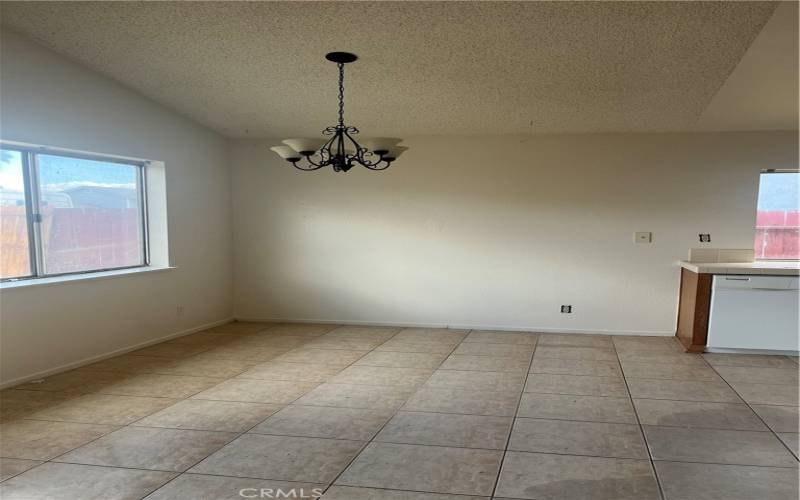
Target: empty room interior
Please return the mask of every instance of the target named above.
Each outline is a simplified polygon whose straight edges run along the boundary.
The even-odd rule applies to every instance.
[[[797,500],[800,265],[800,167],[798,163],[798,1],[454,2],[413,1],[97,2],[1,2],[0,7],[0,497],[4,500],[219,500],[268,499],[382,500]]]

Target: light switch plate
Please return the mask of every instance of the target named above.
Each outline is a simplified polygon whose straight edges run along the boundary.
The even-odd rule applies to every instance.
[[[652,233],[650,232],[635,232],[634,235],[634,242],[637,243],[651,243],[652,241]]]

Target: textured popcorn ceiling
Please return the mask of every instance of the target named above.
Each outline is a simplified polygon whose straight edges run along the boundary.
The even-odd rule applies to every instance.
[[[691,130],[772,14],[775,2],[362,2],[242,2],[238,3],[152,2],[2,2],[2,25],[29,37],[160,102],[228,136],[279,136],[314,135],[336,120],[336,67],[322,58],[331,49],[356,52],[361,59],[348,67],[346,78],[346,119],[368,135],[473,134],[521,134],[551,132],[641,131]]]

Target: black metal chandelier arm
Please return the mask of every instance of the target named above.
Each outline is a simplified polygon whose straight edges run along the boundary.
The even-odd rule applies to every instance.
[[[391,164],[392,162],[384,160],[380,160],[380,161],[374,164],[371,165],[361,164],[366,168],[377,171],[380,170],[384,170],[388,168]],[[380,163],[385,163],[385,165],[379,167]]]
[[[314,171],[324,167],[329,166],[324,163],[318,165],[313,163],[309,159],[308,163],[312,166],[310,167],[304,167],[298,164],[302,160],[292,161],[293,166],[299,170],[306,171]],[[305,159],[308,160],[308,158]]]

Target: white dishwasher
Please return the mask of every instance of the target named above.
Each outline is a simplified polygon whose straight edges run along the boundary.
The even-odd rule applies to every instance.
[[[712,350],[740,349],[786,351],[796,352],[800,349],[799,316],[800,291],[798,286],[800,278],[789,276],[739,275],[713,275],[713,281],[707,346]]]

